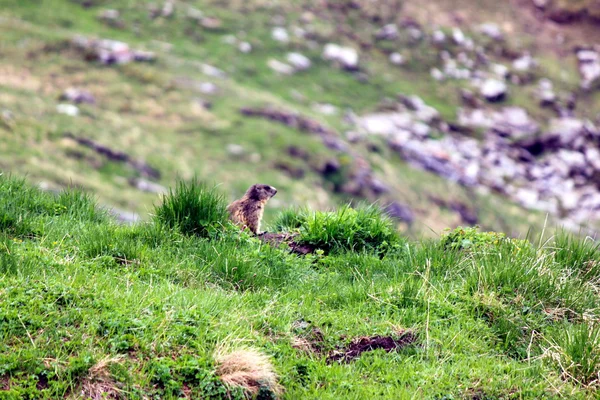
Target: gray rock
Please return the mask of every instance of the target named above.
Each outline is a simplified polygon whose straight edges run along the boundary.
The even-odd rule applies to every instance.
[[[151,193],[160,194],[167,193],[167,188],[157,183],[141,178],[130,179],[130,184],[134,187],[141,191]]]
[[[80,111],[78,107],[74,105],[70,104],[61,103],[56,106],[56,109],[58,113],[64,114],[69,116],[74,117],[78,116]]]
[[[432,39],[433,43],[438,44],[443,44],[446,40],[446,36],[444,32],[440,30],[435,30],[432,35]]]
[[[218,86],[211,82],[202,82],[197,85],[197,88],[201,93],[211,95],[218,93]]]
[[[252,51],[252,47],[250,43],[248,42],[240,42],[238,46],[238,48],[241,52],[246,54],[251,52]]]
[[[391,63],[398,66],[404,64],[404,58],[401,54],[397,52],[394,52],[389,55],[389,59]]]
[[[226,150],[230,155],[235,156],[240,156],[245,153],[245,151],[244,147],[238,144],[229,144],[226,146]]]
[[[375,35],[376,40],[394,40],[398,39],[399,35],[399,33],[397,25],[393,24],[390,24],[383,26]]]
[[[303,71],[309,69],[311,66],[311,62],[309,58],[299,53],[293,52],[288,54],[286,60],[296,71]]]
[[[227,74],[222,70],[218,68],[208,64],[203,64],[199,65],[202,72],[202,73],[208,76],[222,79],[227,78]]]
[[[324,46],[323,57],[325,60],[332,61],[339,63],[343,68],[350,70],[357,70],[358,68],[359,58],[358,53],[355,49],[348,47],[343,47],[332,43],[330,43]]]
[[[59,99],[72,102],[77,104],[84,103],[91,104],[95,104],[96,101],[93,95],[88,91],[71,87],[65,90]]]
[[[436,68],[432,68],[430,71],[430,74],[433,79],[437,81],[441,81],[445,79],[445,75],[444,74],[440,69]]]
[[[501,29],[497,24],[488,22],[483,24],[479,26],[479,31],[483,34],[493,39],[498,41],[503,40],[504,36]]]
[[[338,108],[331,104],[315,104],[312,106],[313,110],[314,110],[324,115],[329,115],[329,116],[338,114]]]
[[[272,29],[271,35],[273,39],[281,43],[288,43],[290,39],[288,33],[286,29],[281,27],[276,27]]]
[[[518,107],[506,107],[501,112],[494,114],[494,124],[492,128],[494,131],[504,136],[508,136],[514,139],[518,140],[535,135],[539,130],[539,124],[530,118],[526,110]]]
[[[271,69],[279,74],[284,75],[290,75],[294,74],[295,70],[293,67],[288,64],[282,62],[274,59],[270,59],[267,64]]]
[[[516,71],[527,72],[534,68],[536,64],[535,60],[531,57],[529,53],[525,54],[519,58],[513,61],[513,67]]]
[[[502,101],[506,98],[508,89],[505,83],[496,79],[488,79],[484,81],[480,89],[481,94],[487,101],[492,102],[498,102]]]

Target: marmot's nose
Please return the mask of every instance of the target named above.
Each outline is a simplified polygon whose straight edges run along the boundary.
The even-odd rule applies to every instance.
[[[274,196],[277,192],[277,189],[271,186],[272,192],[273,190],[273,194]]]

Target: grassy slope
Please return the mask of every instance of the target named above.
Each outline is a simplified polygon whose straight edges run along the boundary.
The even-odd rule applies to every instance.
[[[412,243],[402,240],[382,258],[366,253],[345,252],[302,258],[261,243],[257,240],[227,229],[218,239],[192,238],[152,223],[118,227],[95,208],[89,198],[72,191],[54,196],[0,175],[0,398],[72,398],[101,391],[125,398],[221,397],[223,388],[212,374],[216,349],[252,346],[271,356],[285,390],[284,399],[441,398],[596,398],[597,392],[585,384],[592,382],[600,366],[600,330],[598,326],[599,253],[591,245],[559,237],[534,248],[519,242],[499,240],[496,236],[467,236],[488,243],[475,252],[445,249],[439,241]],[[412,329],[419,342],[397,353],[369,352],[351,364],[326,364],[325,353],[359,336],[392,335],[402,329]],[[291,345],[300,338],[314,339],[314,328],[323,332],[322,353],[300,351]]]
[[[298,9],[292,5],[264,6],[260,2],[221,4],[214,2],[177,3],[173,18],[148,19],[147,2],[104,1],[88,9],[66,0],[47,2],[44,7],[28,2],[0,0],[1,59],[0,64],[0,104],[13,115],[0,122],[1,152],[0,168],[27,176],[31,182],[44,182],[54,188],[73,184],[97,194],[101,203],[138,212],[144,217],[157,196],[133,189],[127,181],[138,173],[125,166],[109,162],[62,137],[65,132],[72,132],[126,151],[135,158],[144,159],[163,173],[160,183],[171,186],[177,177],[189,178],[195,175],[222,184],[232,198],[239,196],[247,186],[260,180],[278,187],[280,193],[267,211],[267,221],[280,209],[289,205],[305,205],[323,209],[347,200],[331,192],[331,185],[315,171],[331,154],[318,139],[274,123],[241,117],[238,112],[240,106],[273,104],[279,107],[300,112],[343,132],[347,127],[339,116],[328,117],[317,114],[312,108],[313,102],[331,103],[343,110],[349,108],[358,113],[372,110],[381,99],[401,93],[419,95],[439,109],[445,118],[454,119],[457,98],[457,83],[434,84],[428,75],[431,52],[424,48],[401,48],[409,60],[405,68],[391,68],[383,55],[376,51],[360,54],[370,76],[367,84],[358,82],[352,75],[332,67],[321,60],[319,49],[311,49],[302,41],[293,40],[288,46],[278,43],[270,38],[271,15],[285,15],[293,22],[298,16]],[[416,209],[417,223],[409,233],[416,235],[430,235],[460,223],[459,215],[431,204],[431,194],[449,200],[473,201],[483,226],[524,236],[530,227],[540,229],[545,216],[534,212],[526,212],[497,196],[474,194],[430,174],[412,169],[392,154],[369,154],[361,144],[354,149],[366,155],[393,191],[390,196]],[[65,44],[75,33],[124,40],[132,46],[154,50],[158,55],[157,63],[106,67],[86,62]],[[265,66],[269,58],[284,59],[287,51],[299,50],[312,59],[314,65],[309,71],[289,77],[278,77]],[[63,90],[71,86],[87,89],[97,98],[97,106],[80,106],[82,114],[75,118],[56,113],[56,105]],[[272,166],[279,162],[290,162],[285,150],[290,146],[300,147],[312,155],[308,163],[294,162],[307,172],[303,179],[294,179]],[[185,17],[188,5],[192,3],[206,14],[223,19],[223,28],[217,31],[205,31]],[[112,7],[119,10],[126,29],[111,28],[97,19],[99,11]],[[219,95],[207,96],[182,83],[182,79],[216,83],[220,89]],[[235,35],[251,42],[255,50],[246,55],[222,41],[226,35]],[[217,66],[230,75],[224,80],[204,76],[197,64],[202,62]],[[329,23],[316,24],[320,41],[336,40]],[[238,159],[227,154],[226,146],[231,143],[242,144],[247,155]],[[369,38],[376,27],[362,24],[360,35]],[[210,101],[213,106],[208,111],[197,104],[198,97]],[[514,96],[514,103],[529,105],[524,93]]]

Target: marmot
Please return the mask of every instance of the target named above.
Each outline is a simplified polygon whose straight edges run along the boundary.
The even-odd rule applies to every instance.
[[[261,220],[264,212],[264,207],[268,200],[276,194],[277,190],[272,186],[261,184],[255,184],[249,188],[241,199],[235,201],[228,205],[227,210],[229,213],[229,218],[235,223],[243,228],[247,227],[252,232],[257,235],[261,234],[260,229]]]

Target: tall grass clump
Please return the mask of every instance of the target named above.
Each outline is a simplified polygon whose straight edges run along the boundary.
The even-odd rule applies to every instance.
[[[316,212],[306,218],[305,222],[301,225],[298,242],[313,246],[326,252],[363,251],[374,252],[381,255],[400,243],[400,237],[392,220],[374,205],[362,206],[355,210],[347,205],[334,212]]]
[[[600,323],[596,322],[589,323],[583,323],[575,325],[564,326],[563,329],[554,334],[554,338],[550,339],[551,346],[546,352],[555,365],[560,371],[563,378],[575,381],[587,386],[600,386]]]
[[[188,235],[196,235],[202,237],[207,237],[218,228],[226,224],[228,217],[225,198],[222,194],[218,193],[215,188],[210,188],[196,180],[188,182],[178,182],[174,191],[170,190],[168,194],[163,198],[163,203],[155,207],[155,218],[157,222],[164,225],[169,228],[175,228]]]
[[[600,278],[600,243],[589,237],[582,239],[568,233],[560,232],[555,236],[553,250],[554,260],[564,269],[576,272],[579,276],[585,280],[591,280]]]

